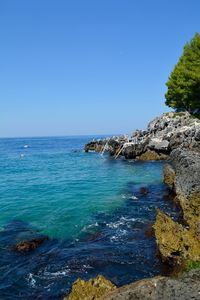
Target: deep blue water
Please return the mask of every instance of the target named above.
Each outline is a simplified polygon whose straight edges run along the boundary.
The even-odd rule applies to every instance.
[[[160,264],[155,255],[155,241],[153,237],[147,237],[144,232],[155,219],[155,208],[158,207],[172,215],[176,215],[176,210],[166,198],[167,188],[162,182],[163,162],[145,162],[118,160],[106,156],[102,157],[95,153],[85,153],[81,150],[90,137],[54,137],[50,138],[34,138],[0,139],[0,295],[0,299],[60,299],[69,292],[72,282],[79,277],[86,279],[101,273],[119,286],[132,281],[160,273]],[[14,251],[13,246],[18,242],[45,234],[51,238],[35,250],[25,254]],[[149,190],[146,195],[140,192],[140,187],[145,187]]]

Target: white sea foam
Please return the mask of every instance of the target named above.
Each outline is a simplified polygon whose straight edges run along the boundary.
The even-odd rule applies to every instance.
[[[137,200],[138,198],[134,195],[126,194],[122,194],[121,197],[123,199],[128,199]]]
[[[123,230],[121,229],[120,228],[117,232],[117,234],[110,237],[110,241],[113,242],[120,241],[122,237],[125,237],[123,236],[127,235],[128,231],[124,229]]]
[[[36,280],[34,278],[32,273],[29,273],[27,277],[27,279],[31,287],[35,287],[36,285]]]
[[[62,277],[68,275],[70,273],[70,269],[64,269],[66,270],[62,270],[54,272],[49,272],[45,271],[44,274],[44,276],[46,276],[51,278],[54,277],[52,278],[56,277],[60,277],[60,276]]]
[[[87,229],[95,228],[93,227],[98,227],[99,225],[96,221],[95,223],[87,225],[84,226],[81,231],[85,232],[89,230]]]
[[[134,218],[121,217],[118,221],[114,222],[107,223],[106,226],[108,226],[110,228],[116,229],[120,227],[121,226],[127,225],[129,228],[130,223],[132,223],[136,221],[136,219]]]

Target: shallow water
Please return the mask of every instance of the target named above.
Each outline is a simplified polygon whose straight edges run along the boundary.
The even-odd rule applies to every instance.
[[[128,283],[134,280],[154,275],[160,273],[160,265],[155,256],[155,241],[153,237],[147,237],[144,232],[155,219],[155,208],[159,207],[175,216],[177,211],[167,199],[163,200],[168,188],[162,183],[162,162],[139,162],[120,160],[115,160],[107,156],[102,157],[95,153],[86,153],[82,151],[84,145],[91,137],[78,137],[74,138],[65,137],[61,138],[2,139],[0,139],[0,203],[1,207],[0,222],[0,299],[62,299],[63,295],[67,294],[72,283],[78,277],[89,278],[101,273],[118,285]],[[24,254],[16,253],[12,248],[17,242],[46,233],[51,238],[34,251]],[[140,187],[145,187],[149,190],[147,194],[141,193]]]

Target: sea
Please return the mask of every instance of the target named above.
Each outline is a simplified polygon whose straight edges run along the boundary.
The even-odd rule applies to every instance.
[[[156,242],[151,230],[156,214],[156,209],[159,208],[175,218],[177,214],[177,209],[168,197],[168,188],[162,181],[163,162],[147,162],[121,159],[115,159],[107,154],[102,155],[92,152],[84,153],[84,145],[94,136],[78,136],[76,137],[52,137],[0,139],[0,299],[6,300],[29,299],[61,299],[68,294],[74,281],[78,278],[87,280],[101,274],[119,286],[141,279],[159,274],[162,268],[159,260],[156,255]],[[46,235],[50,238],[34,250],[26,252],[17,252],[14,247],[21,241],[34,239]]]

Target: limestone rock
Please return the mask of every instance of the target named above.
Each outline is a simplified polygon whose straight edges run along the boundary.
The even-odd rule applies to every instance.
[[[130,284],[120,288],[99,299],[102,300],[162,300],[190,300],[188,299],[199,300],[200,298],[200,269],[196,269],[198,270],[193,270],[185,274],[178,278],[171,278],[158,276],[153,278],[141,280]]]
[[[138,156],[140,156],[148,150],[152,150],[157,152],[164,159],[168,158],[161,155],[164,153],[168,155],[168,154],[175,149],[179,148],[191,149],[196,150],[200,149],[200,120],[193,118],[189,113],[185,112],[177,113],[172,112],[170,113],[166,113],[156,118],[150,122],[146,130],[136,130],[132,135],[130,139],[126,136],[111,137],[112,138],[93,141],[85,145],[85,152],[92,151],[100,152],[107,143],[108,147],[106,151],[108,151],[111,155],[115,155],[119,149],[127,143],[131,142],[128,146],[124,148],[120,155],[125,157],[127,159],[134,159]]]
[[[171,152],[170,156],[172,163],[173,167],[175,170],[176,175],[175,186],[177,194],[179,194],[185,198],[189,196],[194,193],[200,192],[200,153],[198,152],[193,151],[180,148],[179,148]]]
[[[65,297],[64,300],[95,300],[99,299],[104,295],[109,292],[117,288],[114,284],[113,284],[103,276],[99,274],[95,279],[91,279],[87,281],[81,280],[82,279],[77,279],[75,283],[73,284],[71,294],[70,292],[69,296]]]

